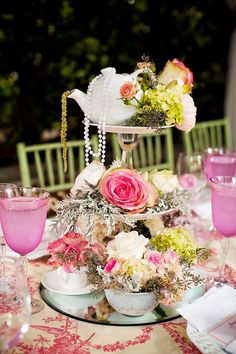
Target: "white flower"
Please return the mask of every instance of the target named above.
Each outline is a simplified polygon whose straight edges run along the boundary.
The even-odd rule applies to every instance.
[[[87,167],[82,170],[80,174],[76,177],[75,183],[71,189],[70,192],[72,196],[75,196],[78,190],[82,190],[83,192],[87,192],[91,190],[91,189],[86,182],[87,182],[92,185],[95,186],[97,185],[102,175],[103,175],[106,170],[105,166],[100,162],[95,160],[94,159]]]
[[[151,236],[154,236],[161,232],[165,227],[163,222],[160,216],[153,216],[152,218],[145,220],[144,221],[145,226],[149,229]]]
[[[152,184],[160,191],[164,193],[172,192],[173,191],[179,186],[179,182],[177,176],[172,173],[172,171],[166,170],[162,170],[164,171],[155,172],[151,172],[149,175],[149,179]]]
[[[196,120],[196,112],[197,110],[194,104],[194,102],[191,96],[187,94],[186,94],[182,96],[183,114],[183,116],[184,120],[182,124],[175,126],[179,129],[188,132],[195,126]]]
[[[140,233],[139,235],[137,231],[133,231],[129,232],[120,232],[120,233],[116,235],[114,239],[108,243],[107,248],[106,250],[109,256],[109,258],[117,258],[124,259],[126,260],[131,258],[140,259],[142,258],[146,248],[145,247],[148,242],[148,239],[141,234]]]

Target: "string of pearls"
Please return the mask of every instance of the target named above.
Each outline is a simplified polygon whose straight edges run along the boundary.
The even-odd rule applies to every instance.
[[[87,90],[87,101],[84,119],[85,124],[84,129],[85,151],[85,161],[86,167],[89,163],[89,158],[91,154],[94,157],[101,157],[101,161],[104,165],[105,161],[106,145],[106,117],[108,109],[109,97],[109,90],[108,86],[112,73],[105,75],[103,80],[102,89],[102,100],[99,105],[98,118],[98,123],[97,127],[98,131],[98,152],[93,152],[90,141],[89,132],[90,121],[92,106],[92,97],[95,83],[104,75],[101,74],[95,77],[90,83]]]

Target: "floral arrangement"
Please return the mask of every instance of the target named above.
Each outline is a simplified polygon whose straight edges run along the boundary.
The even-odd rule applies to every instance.
[[[148,248],[148,239],[136,231],[129,232],[121,232],[114,237],[107,245],[105,252],[108,255],[104,262],[94,262],[94,258],[87,263],[88,275],[92,283],[96,285],[97,289],[112,289],[121,292],[135,293],[140,292],[155,292],[162,304],[169,305],[174,304],[182,299],[184,293],[192,281],[197,285],[201,280],[189,272],[180,262],[180,258],[176,252],[171,249],[165,252],[161,252]]]
[[[127,125],[144,126],[149,126],[153,128],[157,128],[161,126],[166,126],[174,124],[179,130],[189,131],[194,127],[196,120],[196,109],[191,95],[193,84],[193,75],[190,69],[185,66],[183,62],[179,61],[178,59],[168,60],[163,70],[158,74],[155,73],[155,64],[147,57],[143,57],[143,61],[137,64],[137,68],[140,72],[136,81],[126,81],[120,88],[120,94],[123,101],[126,105],[130,105],[136,109],[136,113],[127,121]]]
[[[150,245],[156,250],[160,252],[165,252],[171,249],[176,252],[179,256],[182,262],[186,262],[190,266],[198,263],[202,261],[208,257],[209,253],[207,249],[203,248],[198,248],[195,241],[194,237],[190,230],[182,226],[171,228],[165,228],[154,235],[153,235],[149,241],[149,245]]]
[[[89,84],[88,89],[86,94],[77,89],[64,92],[62,96],[61,140],[63,147],[64,170],[67,171],[67,145],[66,141],[67,135],[67,97],[75,99],[84,112],[85,161],[88,166],[91,155],[94,157],[100,157],[102,163],[105,163],[106,139],[106,125],[116,125],[144,127],[151,128],[159,131],[162,126],[170,126],[174,125],[179,129],[188,132],[195,126],[196,120],[196,108],[191,94],[193,85],[193,75],[190,69],[186,67],[184,63],[177,59],[168,60],[162,71],[157,74],[154,63],[147,57],[143,56],[141,62],[137,63],[137,69],[131,74],[116,74],[115,68],[106,68],[102,69],[100,74],[93,79]],[[90,122],[97,124],[99,142],[97,152],[93,151],[89,136]]]
[[[103,164],[97,161],[92,161],[77,177],[73,186],[69,197],[59,203],[57,211],[56,225],[60,224],[60,228],[63,227],[68,230],[79,224],[77,220],[83,216],[86,220],[83,234],[87,237],[91,237],[96,217],[100,216],[107,228],[107,234],[110,234],[118,222],[130,227],[134,227],[137,219],[136,216],[144,213],[146,218],[150,218],[157,213],[175,208],[182,210],[186,207],[186,199],[188,194],[179,187],[177,176],[170,171],[164,171],[140,172],[116,165],[106,170]]]
[[[48,244],[48,250],[51,256],[48,260],[48,264],[54,267],[62,266],[66,272],[70,273],[80,269],[81,266],[85,266],[87,262],[88,254],[92,254],[100,257],[104,253],[101,245],[97,244],[98,243],[91,244],[86,240],[83,237],[80,233],[73,232],[69,231],[62,237]]]

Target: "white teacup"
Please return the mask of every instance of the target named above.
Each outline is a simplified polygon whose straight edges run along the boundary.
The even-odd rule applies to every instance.
[[[59,267],[58,269],[57,267],[59,285],[66,289],[71,290],[78,290],[85,287],[87,284],[88,286],[88,281],[87,276],[85,271],[87,267],[81,267],[79,271],[69,273],[65,271],[63,267]]]

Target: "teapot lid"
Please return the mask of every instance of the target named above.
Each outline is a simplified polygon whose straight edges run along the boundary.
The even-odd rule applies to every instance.
[[[103,75],[114,74],[116,73],[116,69],[113,67],[105,67],[107,68],[103,68],[101,71],[101,72]]]

